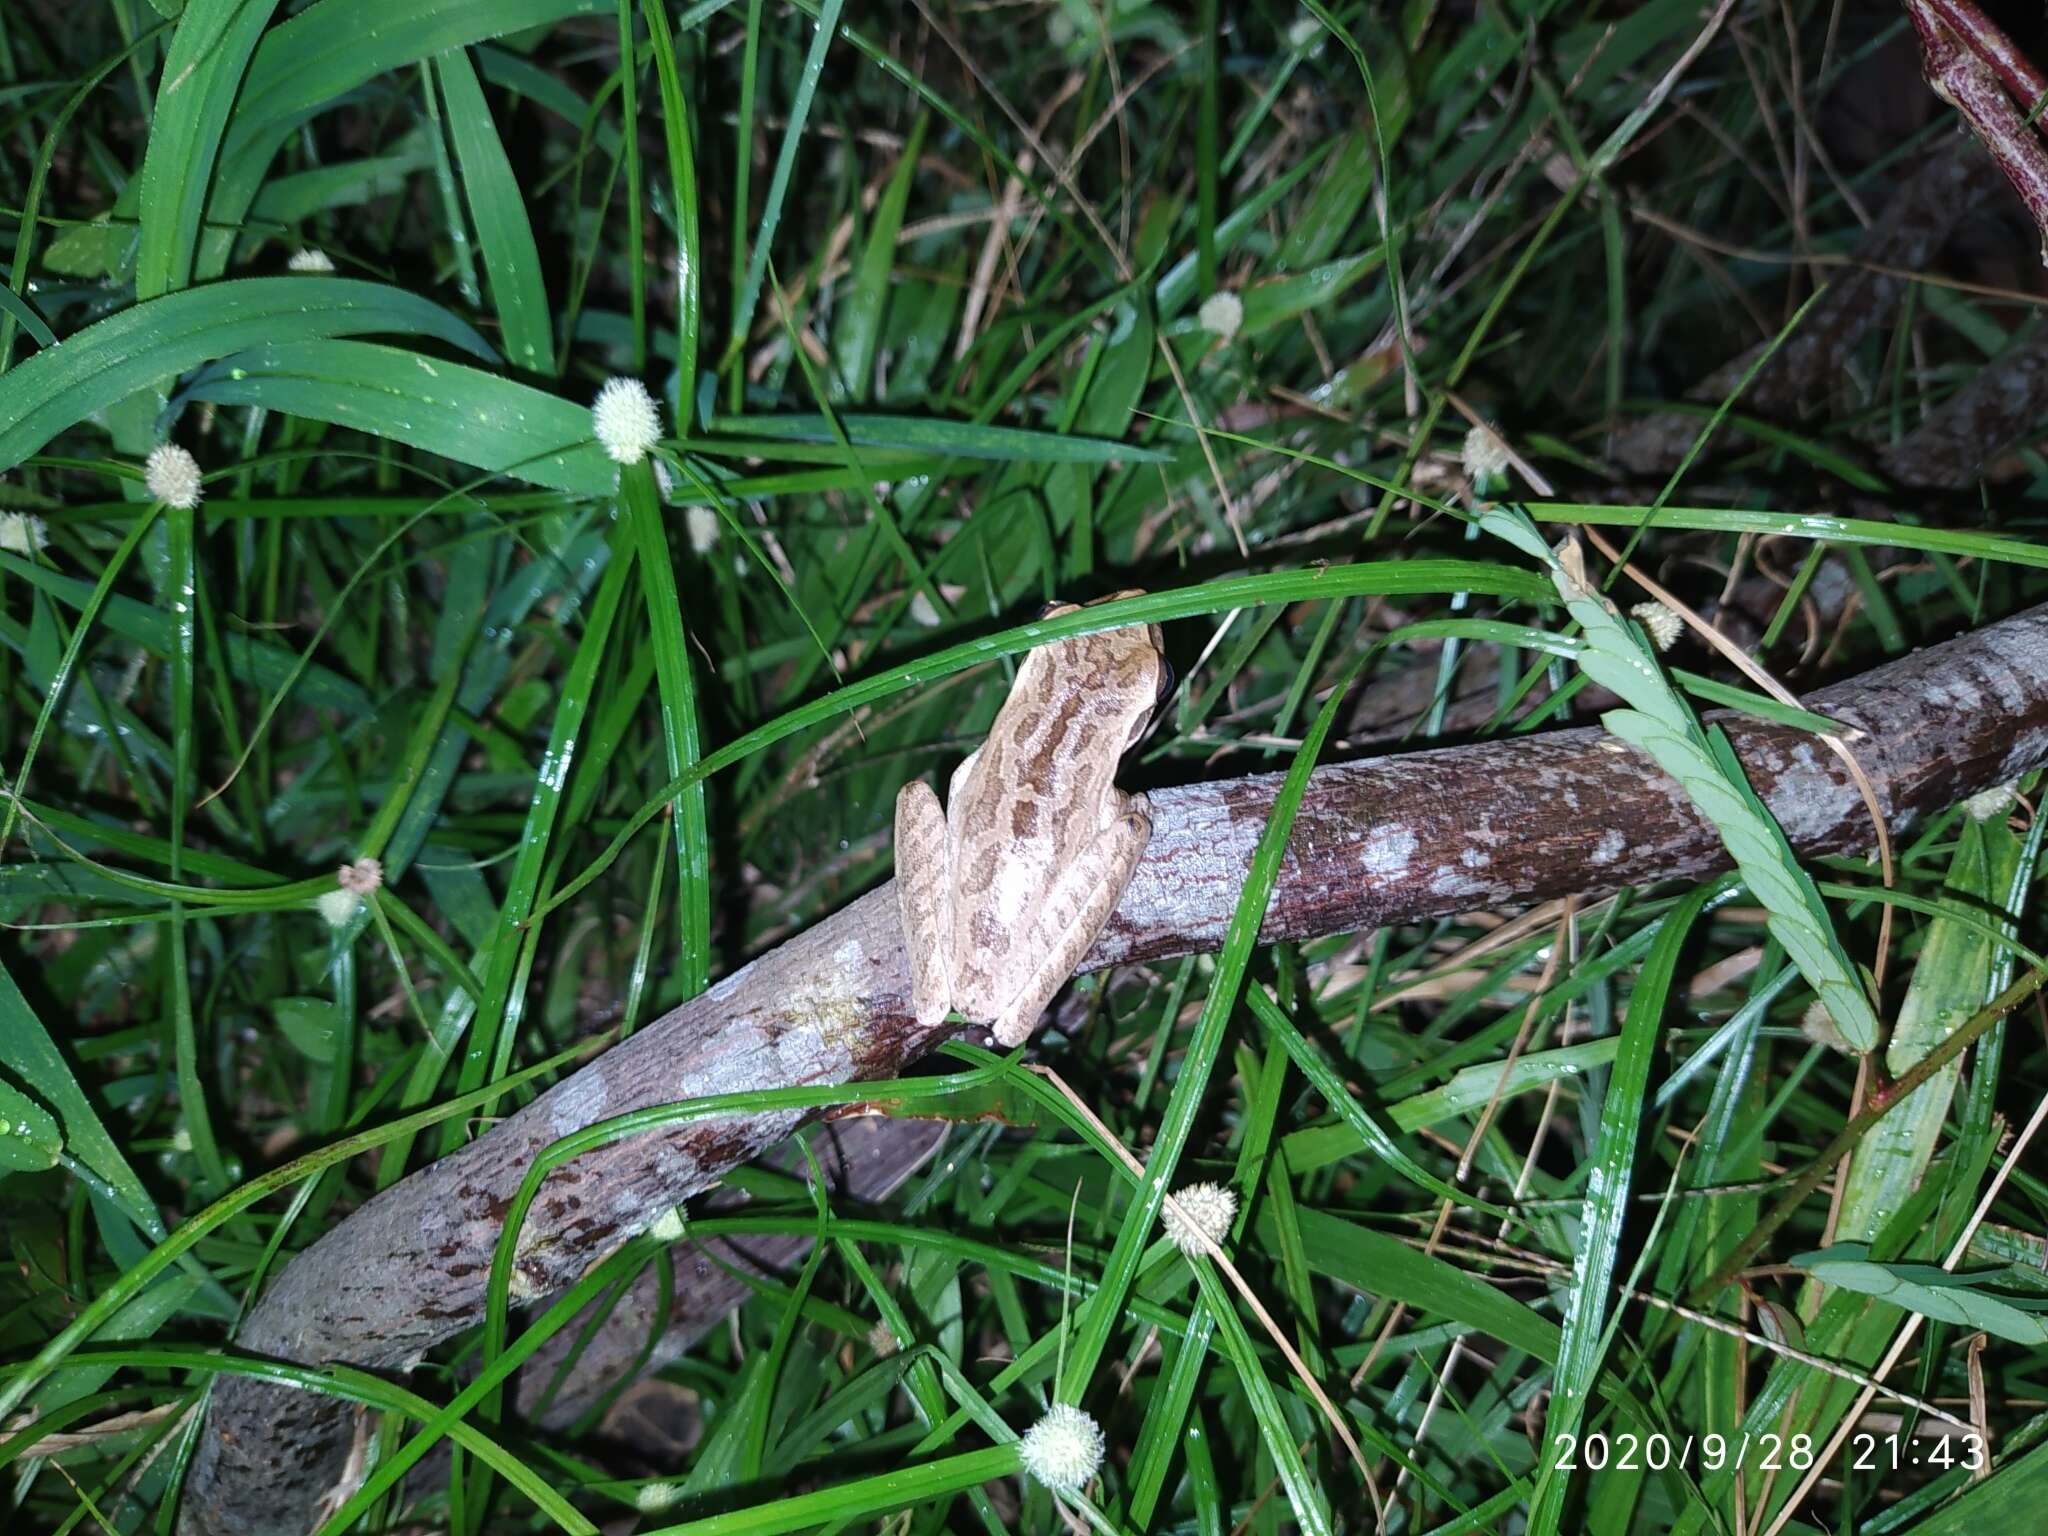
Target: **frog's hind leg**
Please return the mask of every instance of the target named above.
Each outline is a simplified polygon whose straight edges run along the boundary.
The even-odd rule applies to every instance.
[[[1100,830],[1086,857],[1058,875],[1048,891],[1039,918],[1026,938],[1041,958],[1010,1005],[992,1025],[996,1041],[1007,1048],[1019,1045],[1031,1035],[1049,1001],[1072,975],[1112,915],[1150,838],[1151,826],[1145,797],[1131,795],[1123,811]]]
[[[897,897],[910,978],[912,1011],[920,1027],[931,1028],[944,1020],[951,1007],[949,936],[945,913],[950,885],[948,821],[931,786],[919,780],[904,785],[897,799],[894,831]]]

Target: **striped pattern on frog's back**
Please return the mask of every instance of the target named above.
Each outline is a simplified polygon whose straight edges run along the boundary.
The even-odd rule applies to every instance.
[[[1119,760],[1144,732],[1169,675],[1155,627],[1132,626],[1053,642],[1029,652],[984,744],[954,773],[943,818],[928,785],[906,785],[897,805],[897,881],[910,959],[914,1008],[921,1023],[935,1024],[950,1008],[973,1022],[991,1023],[1005,1044],[1019,1043],[1099,934],[1129,878],[1151,830],[1143,798],[1126,796],[1113,785]],[[1075,610],[1062,604],[1046,616]]]

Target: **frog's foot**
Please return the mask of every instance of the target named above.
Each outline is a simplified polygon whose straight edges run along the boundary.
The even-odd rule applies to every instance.
[[[948,826],[933,789],[921,780],[904,785],[897,799],[895,822],[895,853],[897,896],[911,987],[912,1011],[920,1027],[932,1028],[944,1020],[951,1008],[950,970],[943,916],[949,884]]]

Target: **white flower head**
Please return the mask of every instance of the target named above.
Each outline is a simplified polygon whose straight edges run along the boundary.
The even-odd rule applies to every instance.
[[[670,1481],[657,1481],[642,1485],[634,1494],[634,1505],[641,1513],[656,1513],[669,1509],[681,1499],[683,1492],[681,1484]]]
[[[893,1330],[886,1321],[877,1321],[870,1330],[868,1340],[871,1350],[878,1359],[891,1358],[899,1352],[899,1343]]]
[[[1169,1238],[1182,1253],[1191,1256],[1206,1249],[1202,1237],[1220,1245],[1228,1234],[1237,1211],[1237,1196],[1229,1186],[1205,1182],[1185,1187],[1174,1194],[1172,1202],[1163,1207],[1162,1221]]]
[[[144,484],[152,496],[170,506],[184,511],[198,507],[203,495],[200,467],[190,452],[177,444],[165,443],[153,449],[144,462]]]
[[[1967,815],[1973,820],[1981,822],[2002,818],[2018,800],[2017,785],[2009,783],[1992,787],[1967,798],[1961,803]]]
[[[1105,1436],[1096,1421],[1087,1412],[1071,1404],[1055,1403],[1024,1436],[1019,1449],[1023,1467],[1032,1478],[1056,1493],[1071,1493],[1080,1490],[1098,1471],[1106,1450]]]
[[[624,466],[641,461],[662,436],[662,421],[658,406],[644,384],[635,379],[615,377],[607,381],[592,404],[593,432],[609,457]]]
[[[40,516],[13,511],[0,512],[0,549],[26,557],[32,557],[46,548],[48,540],[46,523]]]
[[[1505,443],[1491,426],[1473,426],[1465,437],[1462,449],[1462,464],[1466,475],[1476,485],[1484,485],[1496,481],[1505,481],[1510,465]]]
[[[336,270],[335,263],[325,252],[315,248],[306,247],[293,252],[287,261],[288,271],[301,274],[333,274]]]
[[[1649,635],[1657,651],[1668,651],[1683,634],[1683,622],[1673,610],[1659,601],[1644,601],[1633,606],[1629,611],[1631,616],[1637,619]]]
[[[337,872],[337,880],[340,889],[366,897],[381,889],[384,882],[384,873],[380,862],[374,858],[362,857],[340,867]]]
[[[1202,327],[1226,343],[1234,339],[1244,321],[1244,307],[1242,299],[1232,291],[1219,291],[1205,298],[1198,311],[1198,320]]]
[[[362,899],[353,890],[338,888],[322,893],[316,900],[316,906],[322,917],[330,927],[338,929],[348,924],[356,915],[362,904]]]
[[[693,505],[685,509],[685,527],[689,546],[694,554],[705,555],[717,545],[721,531],[721,520],[712,508],[700,505]]]

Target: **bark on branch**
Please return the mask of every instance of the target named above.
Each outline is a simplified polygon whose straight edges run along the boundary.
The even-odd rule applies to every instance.
[[[293,1260],[249,1315],[236,1342],[246,1353],[404,1371],[432,1346],[481,1320],[489,1261],[507,1202],[534,1156],[561,1135],[628,1109],[741,1090],[891,1077],[946,1034],[912,1021],[893,887],[886,885],[761,958],[588,1065],[476,1141],[380,1194]],[[1726,863],[1717,839],[1675,785],[1645,758],[1591,728],[1327,766],[1313,775],[1263,927],[1267,941],[1336,933],[1712,871]],[[1811,694],[1808,707],[1861,730],[1853,744],[1895,833],[1958,799],[2048,763],[2048,606]],[[661,1214],[786,1137],[801,1117],[776,1112],[693,1123],[593,1150],[547,1180],[522,1236],[521,1289],[552,1295]],[[181,1530],[201,1536],[301,1536],[347,1476],[356,1411],[336,1398],[222,1377],[187,1485]],[[1150,792],[1155,833],[1136,877],[1084,970],[1217,949],[1281,776],[1273,774]],[[1723,716],[1751,778],[1802,853],[1860,853],[1873,846],[1871,822],[1836,758],[1794,729]]]

